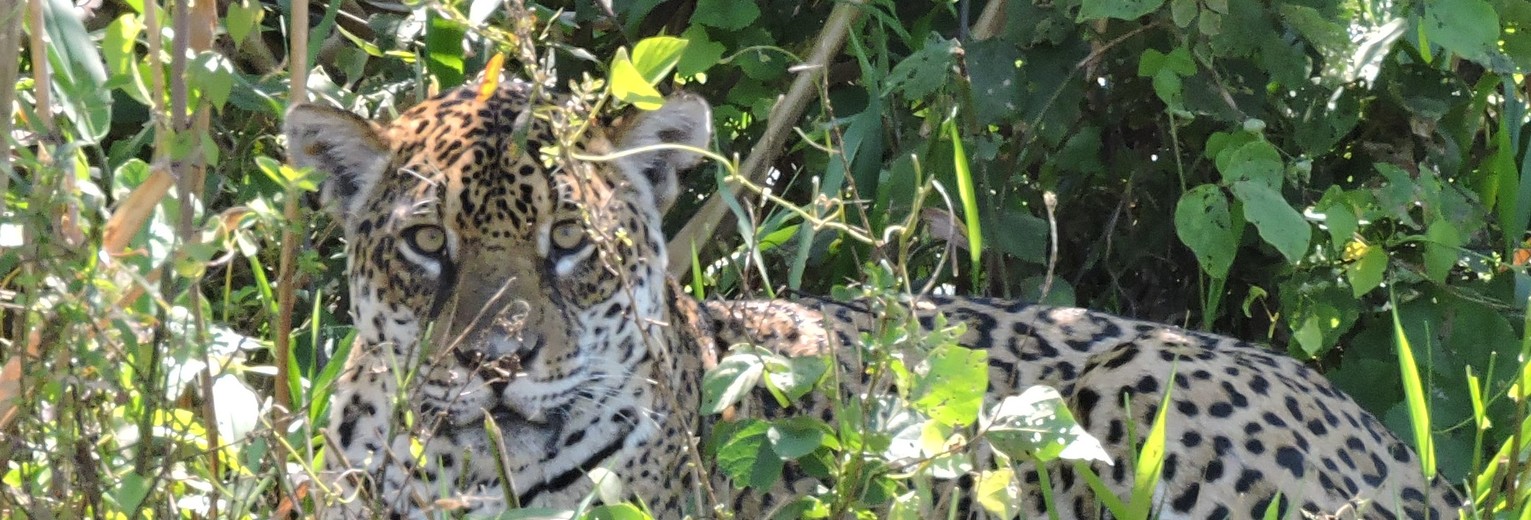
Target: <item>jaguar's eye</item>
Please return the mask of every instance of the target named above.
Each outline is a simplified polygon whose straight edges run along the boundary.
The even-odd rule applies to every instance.
[[[433,225],[416,225],[408,228],[402,234],[406,244],[417,253],[428,256],[438,256],[445,251],[447,240],[446,233],[441,227]]]
[[[554,249],[564,251],[576,250],[584,245],[587,240],[587,235],[583,226],[577,220],[566,220],[552,226],[550,237],[550,242]]]

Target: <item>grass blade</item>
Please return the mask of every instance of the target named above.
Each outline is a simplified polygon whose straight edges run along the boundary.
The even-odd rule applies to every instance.
[[[983,242],[975,190],[967,156],[954,117],[945,124],[947,133],[952,141],[954,168],[958,186],[959,197],[962,203],[970,250],[971,268],[970,274],[974,286],[978,287]]]
[[[1416,450],[1419,454],[1422,474],[1428,479],[1436,474],[1435,455],[1431,431],[1429,410],[1425,399],[1423,387],[1411,345],[1402,327],[1395,296],[1390,291],[1391,309],[1395,342],[1398,353],[1399,367],[1405,393],[1405,400],[1412,424]]]

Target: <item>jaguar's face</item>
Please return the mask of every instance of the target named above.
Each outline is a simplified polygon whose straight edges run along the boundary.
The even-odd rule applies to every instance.
[[[566,137],[583,124],[584,112],[566,103],[529,99],[531,88],[514,82],[486,94],[466,86],[412,108],[390,123],[376,125],[339,110],[307,105],[293,108],[285,129],[294,163],[330,173],[323,185],[324,201],[345,227],[351,297],[360,346],[390,346],[429,367],[441,356],[455,356],[462,367],[492,366],[503,372],[494,384],[495,405],[533,421],[594,391],[642,355],[646,335],[663,322],[665,253],[659,217],[674,198],[677,172],[698,162],[697,154],[661,148],[601,161],[590,158],[661,142],[703,147],[710,136],[710,115],[706,103],[689,95],[672,98],[662,109],[641,114],[613,148],[594,130],[579,138]]]

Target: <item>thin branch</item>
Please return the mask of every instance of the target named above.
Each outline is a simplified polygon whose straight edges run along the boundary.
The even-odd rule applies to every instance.
[[[767,129],[744,162],[740,172],[749,183],[763,184],[773,164],[785,147],[786,141],[810,101],[810,97],[818,92],[816,83],[827,69],[831,58],[838,54],[846,39],[850,28],[860,14],[864,4],[862,0],[846,0],[837,4],[830,14],[813,51],[805,63],[795,68],[800,71],[786,93],[773,107],[768,117]],[[714,193],[668,244],[669,251],[691,251],[694,244],[703,244],[711,240],[714,232],[726,217],[726,194]],[[690,268],[690,255],[675,255],[670,258],[669,275],[678,277],[684,275]],[[721,187],[725,189],[737,191],[738,187]]]

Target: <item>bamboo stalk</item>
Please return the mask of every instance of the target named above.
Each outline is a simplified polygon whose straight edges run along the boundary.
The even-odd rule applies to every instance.
[[[200,300],[201,294],[194,284],[189,291],[190,305],[194,320],[196,333],[204,367],[198,379],[203,399],[202,413],[207,433],[209,475],[216,477],[223,474],[219,448],[222,444],[217,426],[217,405],[212,388],[214,362],[207,352],[206,328]],[[185,19],[188,27],[184,37],[190,50],[199,54],[211,50],[214,32],[218,22],[216,3],[209,0],[198,0],[187,10],[186,0],[178,0],[177,20]],[[183,244],[190,244],[196,239],[192,219],[195,206],[188,203],[205,193],[207,153],[198,147],[199,152],[189,158],[182,173],[181,212],[181,239]],[[195,108],[186,131],[200,139],[210,136],[210,102],[203,95]],[[209,499],[208,517],[219,518],[218,508],[220,487],[215,486]],[[177,40],[183,40],[178,30]],[[179,77],[179,81],[185,81],[189,78]]]
[[[293,407],[289,384],[290,379],[292,315],[295,302],[295,287],[294,278],[297,246],[300,239],[295,229],[298,224],[298,201],[300,193],[289,187],[285,197],[283,211],[285,225],[282,232],[277,293],[278,313],[276,317],[274,361],[276,365],[275,403],[281,409],[276,418],[275,424],[279,433],[286,433],[288,422],[287,412]],[[308,0],[293,0],[291,4],[290,51],[289,59],[290,79],[289,106],[307,101],[306,87],[308,64],[309,4]]]

